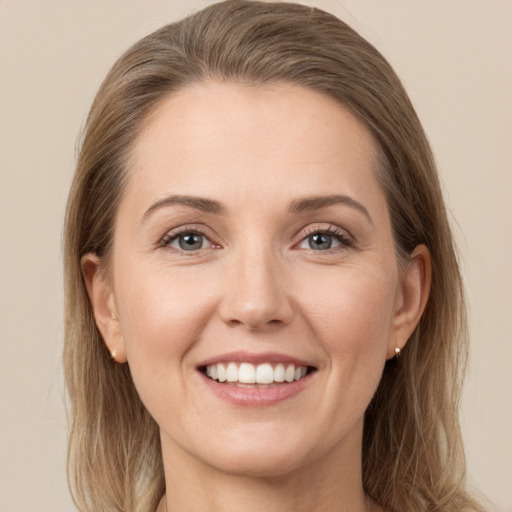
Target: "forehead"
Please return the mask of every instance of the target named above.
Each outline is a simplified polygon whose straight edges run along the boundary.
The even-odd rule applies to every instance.
[[[375,174],[375,143],[367,128],[341,104],[323,94],[301,87],[285,84],[251,86],[229,83],[212,82],[193,86],[183,89],[163,100],[148,119],[136,140],[132,152],[129,189],[136,191],[139,201],[146,194],[156,196],[169,193],[211,195],[235,199],[240,196],[270,200],[291,198],[295,194],[323,194],[336,192],[357,195],[379,190]]]

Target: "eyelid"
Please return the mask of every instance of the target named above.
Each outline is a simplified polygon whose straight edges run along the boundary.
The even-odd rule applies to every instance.
[[[298,233],[299,240],[294,245],[295,248],[313,234],[322,233],[328,234],[336,237],[341,244],[341,249],[344,249],[355,246],[355,239],[349,231],[336,225],[327,223],[316,223],[307,226]],[[218,238],[212,230],[200,224],[185,224],[168,230],[164,235],[160,237],[157,243],[158,247],[170,249],[169,243],[178,237],[183,234],[197,234],[203,236],[209,243],[209,248],[220,248],[223,246],[215,240]],[[317,252],[326,252],[338,250],[340,247],[336,247],[325,251],[314,251]],[[199,249],[196,251],[182,251],[172,248],[178,252],[187,252],[192,253],[200,251],[205,249]]]
[[[344,249],[352,247],[355,247],[355,239],[349,231],[336,225],[325,223],[316,223],[308,226],[299,232],[300,240],[295,244],[295,248],[309,237],[315,234],[327,234],[337,238],[341,245],[341,247],[337,247],[323,251],[314,251],[317,252],[323,252],[327,253],[330,251],[335,251],[340,249]]]
[[[209,248],[217,248],[221,247],[220,244],[214,241],[215,235],[210,234],[211,230],[204,227],[204,226],[196,224],[185,224],[167,231],[158,241],[158,247],[171,249],[171,247],[167,244],[184,234],[195,234],[203,236],[209,243]],[[175,248],[172,248],[178,252],[187,252],[192,253],[205,249],[199,249],[196,251],[181,251]]]

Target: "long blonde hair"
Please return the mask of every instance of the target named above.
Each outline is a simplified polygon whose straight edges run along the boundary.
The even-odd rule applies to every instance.
[[[397,512],[480,510],[464,490],[464,458],[458,419],[458,401],[466,356],[467,330],[462,282],[433,157],[421,124],[396,74],[378,51],[342,21],[320,10],[295,4],[230,0],[209,7],[185,19],[164,27],[136,43],[115,63],[99,90],[88,117],[68,204],[65,227],[65,338],[64,363],[71,415],[68,469],[73,498],[81,511],[147,512],[155,509],[165,490],[158,429],[138,397],[127,365],[113,364],[96,327],[81,273],[80,257],[88,252],[97,253],[105,268],[110,252],[117,207],[123,194],[130,148],[148,114],[168,95],[189,84],[214,79],[243,83],[287,82],[319,91],[346,105],[371,130],[380,154],[379,179],[388,200],[398,257],[404,258],[421,242],[429,248],[432,260],[432,287],[428,305],[400,360],[387,361],[381,383],[365,415],[363,455],[363,480],[365,491],[381,505]]]

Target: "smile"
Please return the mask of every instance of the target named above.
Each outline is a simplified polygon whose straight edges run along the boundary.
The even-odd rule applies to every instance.
[[[307,374],[312,372],[315,368],[287,363],[264,363],[256,365],[248,362],[224,362],[205,366],[202,371],[210,379],[222,383],[243,386],[249,385],[270,386],[285,383],[291,383],[303,379]]]

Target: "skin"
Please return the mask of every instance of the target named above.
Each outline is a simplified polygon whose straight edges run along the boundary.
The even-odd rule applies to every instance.
[[[147,122],[134,144],[128,185],[117,216],[109,280],[98,270],[99,260],[94,254],[85,255],[82,264],[98,327],[118,363],[128,362],[140,397],[160,427],[167,489],[173,490],[158,510],[179,511],[346,511],[381,510],[364,496],[361,478],[361,442],[364,412],[377,388],[386,359],[393,357],[396,346],[403,348],[423,312],[430,283],[429,255],[425,246],[419,246],[401,271],[396,258],[387,203],[375,176],[375,145],[366,127],[338,103],[314,91],[283,84],[256,87],[214,82],[186,88],[166,99]],[[251,353],[276,352],[305,360],[317,369],[300,393],[271,406],[247,407],[232,404],[213,393],[196,367],[204,360],[237,350]],[[223,212],[204,211],[192,205],[161,201],[177,195],[217,201]],[[177,231],[203,233],[202,247],[188,252],[180,248]],[[304,198],[333,196],[349,197],[351,201],[305,207]],[[335,231],[329,250],[313,245],[312,233]],[[290,208],[302,201],[303,208]]]

